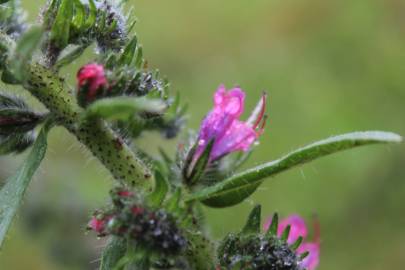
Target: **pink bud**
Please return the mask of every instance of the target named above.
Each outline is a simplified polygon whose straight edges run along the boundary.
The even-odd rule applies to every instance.
[[[78,91],[81,91],[85,86],[88,87],[88,91],[85,96],[86,96],[86,102],[90,102],[94,100],[99,90],[108,88],[108,83],[106,78],[104,69],[103,65],[92,63],[93,64],[88,64],[84,66],[78,71],[77,75],[78,87]]]
[[[96,218],[98,217],[92,217],[88,224],[89,229],[90,229],[100,234],[103,233],[105,227],[106,221],[107,220]]]
[[[130,191],[124,190],[120,191],[119,190],[118,195],[121,197],[130,197],[134,195],[134,193]]]

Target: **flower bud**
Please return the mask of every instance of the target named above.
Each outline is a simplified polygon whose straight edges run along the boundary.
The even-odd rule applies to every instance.
[[[105,74],[103,65],[92,63],[93,64],[88,64],[83,67],[79,70],[77,74],[78,90],[78,101],[80,105],[84,107],[88,104],[95,100],[97,97],[105,95],[109,87]]]
[[[186,240],[173,215],[164,210],[156,210],[144,205],[138,196],[132,192],[122,188],[116,188],[111,191],[111,195],[113,202],[112,208],[106,211],[97,213],[89,222],[88,228],[96,232],[99,236],[114,235],[119,237],[123,237],[147,249],[159,252],[166,255],[177,254],[184,250],[186,244]]]

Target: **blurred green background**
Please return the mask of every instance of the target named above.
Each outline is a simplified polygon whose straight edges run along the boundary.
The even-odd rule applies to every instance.
[[[356,1],[334,0],[222,0],[188,1],[172,0],[128,1],[134,5],[139,22],[136,27],[150,65],[158,68],[171,79],[173,89],[180,91],[185,101],[190,104],[189,124],[194,130],[211,106],[212,93],[221,82],[230,87],[238,83],[247,93],[247,109],[255,104],[263,90],[267,90],[270,98],[270,121],[258,147],[247,166],[252,166],[275,158],[297,147],[328,136],[351,131],[380,129],[405,134],[405,0],[360,0]],[[297,212],[310,220],[314,213],[320,219],[322,240],[320,269],[330,270],[339,269],[403,269],[405,262],[405,144],[397,146],[370,146],[328,157],[267,180],[257,193],[244,203],[228,209],[207,209],[210,230],[216,238],[240,228],[253,204],[261,203],[266,216],[278,210],[282,216]],[[105,204],[111,181],[108,174],[64,129],[58,128],[52,131],[46,160],[34,179],[18,219],[0,255],[0,269],[24,270],[29,269],[96,269],[104,241],[96,239],[93,234],[86,235],[84,227],[92,210]],[[5,180],[22,160],[23,156],[0,158],[0,179]],[[44,1],[23,1],[31,21],[37,20],[36,15]],[[73,86],[76,69],[91,59],[90,53],[64,72]],[[138,144],[145,146],[148,142],[160,140],[156,134],[145,134]],[[165,147],[174,151],[175,141]]]

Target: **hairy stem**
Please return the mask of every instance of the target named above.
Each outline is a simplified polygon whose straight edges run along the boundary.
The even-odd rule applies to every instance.
[[[37,64],[29,66],[29,79],[24,83],[24,87],[28,90],[46,106],[51,112],[58,123],[62,125],[68,130],[96,156],[118,181],[134,186],[141,186],[150,190],[153,185],[154,179],[149,169],[134,153],[108,125],[104,120],[96,118],[88,119],[83,121],[81,117],[83,109],[77,105],[76,101],[68,88],[64,86],[64,81],[51,71],[43,66]]]

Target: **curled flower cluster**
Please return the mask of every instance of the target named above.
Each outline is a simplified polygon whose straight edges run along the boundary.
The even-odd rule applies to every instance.
[[[165,254],[176,254],[183,250],[186,245],[186,241],[172,216],[163,209],[155,211],[144,206],[132,192],[124,190],[115,190],[112,194],[114,207],[110,210],[96,213],[89,222],[88,229],[95,231],[100,237],[110,235],[115,235],[120,237],[124,237],[141,245],[146,248],[159,251]]]
[[[300,270],[299,265],[299,258],[295,252],[288,246],[288,244],[276,238],[263,236],[265,235],[246,236],[230,234],[224,241],[219,251],[220,256],[219,259],[221,267],[220,269],[233,269],[270,270]]]
[[[280,238],[285,229],[290,225],[290,232],[287,240],[287,243],[291,245],[297,241],[299,237],[306,239],[308,234],[308,230],[304,220],[300,216],[296,215],[291,215],[283,220],[282,219],[278,227],[277,234]],[[315,236],[315,240],[312,242],[304,242],[300,244],[296,251],[297,255],[301,255],[305,253],[305,252],[309,252],[307,256],[301,261],[299,265],[303,268],[309,270],[313,270],[317,267],[319,263],[320,248],[319,233],[319,229],[316,225]],[[269,227],[272,222],[271,216],[264,225],[264,231],[268,230]]]

